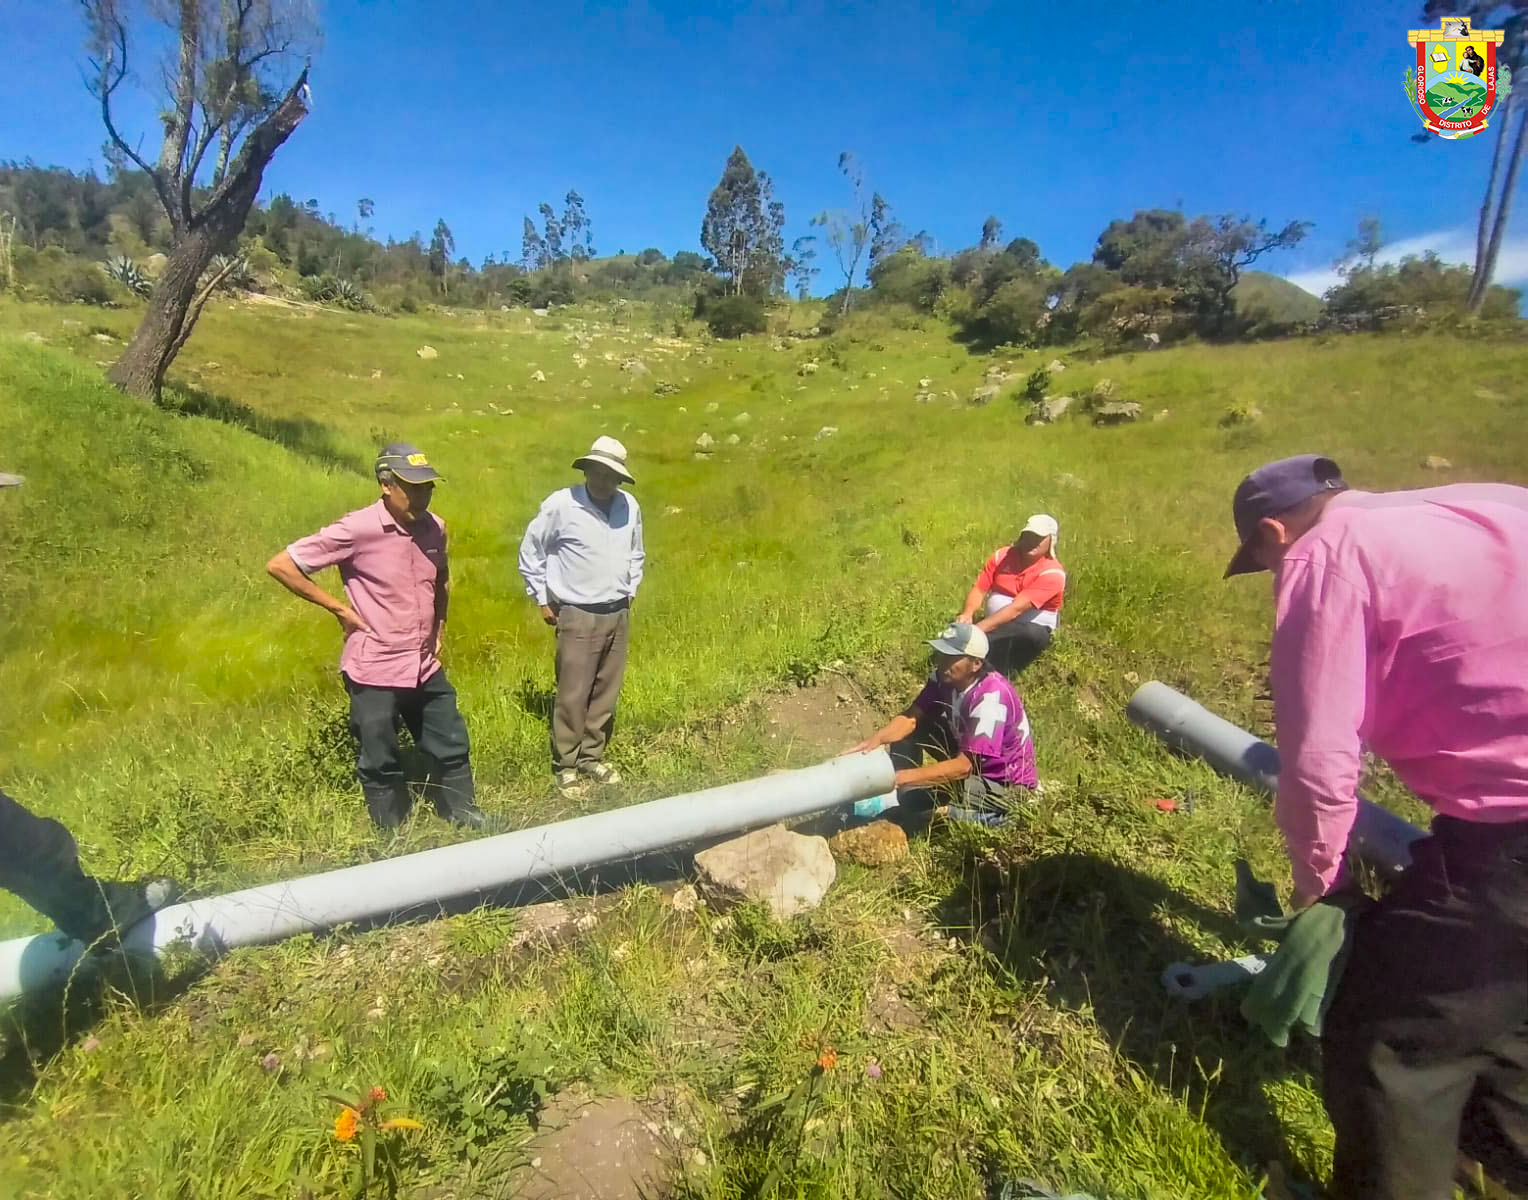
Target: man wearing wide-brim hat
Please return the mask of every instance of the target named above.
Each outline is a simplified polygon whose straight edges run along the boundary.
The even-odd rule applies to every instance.
[[[559,790],[568,795],[578,790],[583,776],[605,784],[620,782],[617,772],[603,760],[612,728],[627,659],[630,605],[641,582],[645,557],[640,507],[634,497],[619,486],[636,482],[628,469],[626,448],[614,438],[603,436],[571,465],[584,473],[584,483],[557,490],[545,500],[523,536],[518,565],[529,596],[538,607],[545,623],[556,628],[556,704],[550,721],[553,768]]]
[[[385,829],[399,825],[412,805],[397,738],[400,719],[433,766],[426,786],[439,814],[456,824],[478,828],[486,821],[476,804],[468,732],[439,655],[449,600],[449,569],[445,523],[428,509],[439,475],[418,447],[399,443],[385,446],[373,464],[382,498],[291,544],[268,562],[267,571],[293,593],[335,615],[345,636],[340,668],[350,702],[350,726],[358,744],[357,775],[373,822]],[[316,585],[310,577],[328,566],[338,566],[348,604]]]

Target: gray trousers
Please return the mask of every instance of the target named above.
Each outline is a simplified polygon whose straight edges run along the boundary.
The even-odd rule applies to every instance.
[[[554,770],[560,771],[590,766],[602,760],[611,731],[626,664],[629,628],[629,607],[607,613],[596,613],[564,604],[557,611],[556,673],[557,695],[551,721],[551,738]]]

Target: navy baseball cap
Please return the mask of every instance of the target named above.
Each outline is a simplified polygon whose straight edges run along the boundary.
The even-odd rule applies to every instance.
[[[438,481],[442,478],[429,462],[428,458],[417,447],[407,444],[389,444],[381,450],[375,463],[375,470],[380,473],[384,469],[390,470],[395,477],[411,484],[419,484]]]
[[[1335,461],[1320,455],[1308,454],[1288,458],[1264,465],[1245,477],[1236,490],[1233,501],[1233,520],[1241,544],[1226,568],[1225,577],[1264,570],[1253,556],[1252,545],[1261,520],[1288,512],[1313,497],[1327,491],[1342,491],[1348,488]]]

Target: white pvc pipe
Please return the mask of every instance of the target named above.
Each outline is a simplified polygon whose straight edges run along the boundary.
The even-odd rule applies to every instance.
[[[798,770],[584,816],[544,826],[471,841],[168,907],[133,927],[123,938],[124,950],[147,955],[186,946],[212,959],[235,946],[269,943],[300,933],[386,916],[421,905],[493,890],[519,882],[551,877],[814,813],[885,793],[893,787],[894,768],[885,748]],[[0,942],[0,1000],[66,981],[86,951],[81,944],[55,933]]]
[[[1214,767],[1270,794],[1275,794],[1280,763],[1276,748],[1204,708],[1188,697],[1159,681],[1150,681],[1140,686],[1127,705],[1128,718],[1177,748],[1203,757]],[[1385,872],[1396,873],[1410,865],[1410,844],[1427,835],[1425,831],[1361,797],[1348,849]]]

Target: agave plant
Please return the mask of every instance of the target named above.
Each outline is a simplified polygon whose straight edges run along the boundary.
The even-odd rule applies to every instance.
[[[124,255],[119,255],[107,259],[102,265],[102,269],[108,276],[124,285],[136,295],[145,296],[150,292],[152,285],[148,278],[134,260]]]
[[[227,274],[222,276],[218,287],[223,290],[253,290],[257,281],[243,255],[216,255],[207,269],[215,277],[227,270]]]

